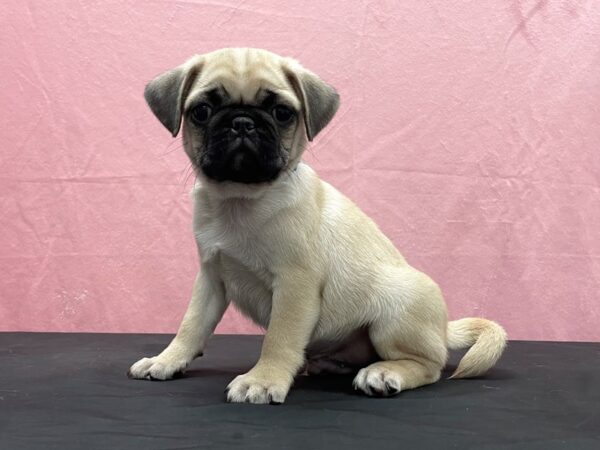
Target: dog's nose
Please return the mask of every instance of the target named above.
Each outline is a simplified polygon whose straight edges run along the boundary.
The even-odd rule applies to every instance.
[[[252,118],[245,116],[237,116],[232,121],[231,127],[235,134],[246,134],[252,132],[255,128],[255,124]]]

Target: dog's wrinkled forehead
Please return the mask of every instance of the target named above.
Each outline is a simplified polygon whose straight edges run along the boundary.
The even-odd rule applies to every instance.
[[[301,103],[289,81],[283,69],[287,63],[286,59],[266,51],[257,49],[226,49],[204,55],[203,61],[197,63],[203,65],[200,75],[195,81],[185,102],[185,109],[197,103],[198,98],[208,96],[214,102],[255,105],[276,97],[297,109],[301,108]]]
[[[151,110],[164,126],[176,137],[180,129],[182,114],[185,113],[205,96],[226,94],[225,99],[231,103],[259,105],[262,97],[272,95],[276,102],[295,109],[304,124],[308,141],[312,140],[332,119],[339,106],[339,96],[334,88],[291,58],[283,57],[262,49],[228,48],[205,54],[194,56],[184,63],[156,77],[146,85],[144,96]]]

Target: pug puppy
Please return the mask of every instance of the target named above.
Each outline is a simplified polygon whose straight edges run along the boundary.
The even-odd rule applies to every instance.
[[[497,323],[475,317],[448,322],[446,308],[440,289],[428,276],[409,265],[390,241],[362,211],[300,160],[307,144],[329,123],[339,106],[339,97],[334,88],[292,59],[258,49],[231,48],[197,56],[155,78],[145,89],[146,102],[161,123],[176,137],[183,122],[183,146],[198,175],[192,194],[194,201],[193,227],[201,262],[191,300],[175,338],[159,355],[139,360],[129,369],[129,377],[164,381],[183,371],[202,351],[230,302],[266,331],[259,360],[250,371],[235,378],[226,389],[228,402],[283,403],[296,375],[300,373],[357,373],[352,385],[369,396],[390,396],[438,381],[450,349],[469,348],[451,378],[480,376],[496,363],[506,345],[506,333]]]

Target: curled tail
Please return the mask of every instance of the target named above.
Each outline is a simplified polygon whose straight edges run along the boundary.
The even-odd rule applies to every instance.
[[[449,322],[447,328],[447,345],[449,349],[462,349],[471,347],[461,360],[455,371],[449,378],[463,378],[474,377],[482,374],[489,370],[498,360],[506,347],[507,335],[504,329],[498,324],[489,320],[478,318],[464,318],[462,319]]]

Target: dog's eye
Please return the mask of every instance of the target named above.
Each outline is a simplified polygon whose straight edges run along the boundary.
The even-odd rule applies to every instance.
[[[272,113],[274,118],[280,123],[285,123],[289,121],[294,115],[294,111],[288,107],[283,105],[278,105],[273,109]]]
[[[205,123],[210,117],[212,110],[209,105],[205,103],[202,103],[192,109],[191,113],[191,117],[194,122],[199,123]]]

